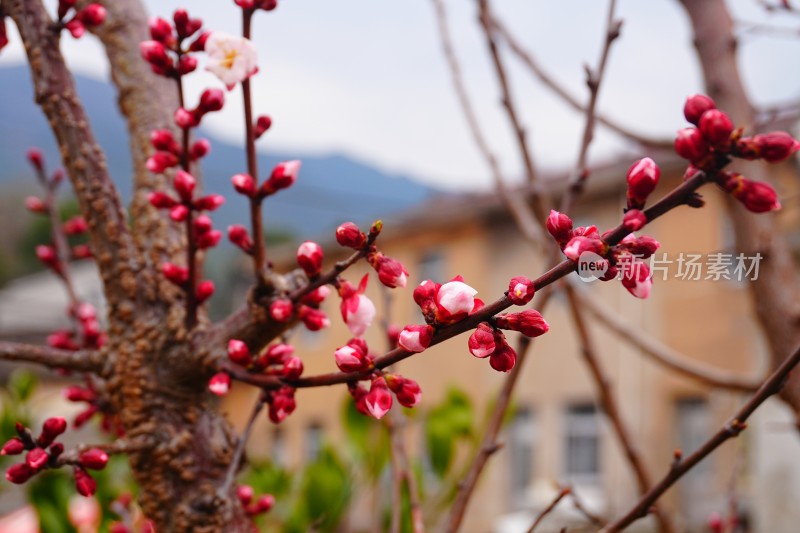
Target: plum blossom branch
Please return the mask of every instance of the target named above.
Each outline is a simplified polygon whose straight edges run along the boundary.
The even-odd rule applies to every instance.
[[[41,346],[5,341],[0,341],[0,360],[34,363],[51,368],[62,368],[77,371],[97,373],[101,372],[103,364],[102,352],[89,350],[79,350],[75,351],[58,349],[45,346]]]
[[[563,499],[571,493],[571,490],[568,486],[560,489],[549,505],[538,514],[527,531],[527,533],[534,533],[535,530],[544,519],[548,515],[554,510],[561,501]]]
[[[613,533],[624,529],[647,514],[655,501],[685,474],[722,444],[726,441],[739,435],[747,426],[746,421],[755,410],[770,397],[776,394],[783,388],[790,373],[800,362],[800,346],[792,354],[785,358],[781,364],[762,384],[756,393],[712,436],[702,445],[690,455],[685,457],[677,457],[664,477],[645,494],[636,503],[626,514],[616,519],[600,531],[603,533]]]
[[[227,494],[235,479],[236,474],[239,470],[246,446],[256,420],[263,408],[265,403],[265,398],[261,393],[251,411],[251,413],[240,436],[223,483],[218,490],[218,494],[223,495]]]
[[[639,349],[641,353],[650,357],[657,363],[678,373],[714,387],[744,392],[755,392],[762,381],[742,377],[691,360],[651,337],[636,330],[609,312],[593,299],[585,296],[578,290],[573,290],[574,297],[582,308],[592,315],[595,319],[620,337]]]

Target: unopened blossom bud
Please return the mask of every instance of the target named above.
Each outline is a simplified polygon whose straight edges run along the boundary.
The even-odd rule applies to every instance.
[[[175,123],[179,128],[183,129],[187,129],[195,127],[198,125],[198,119],[196,114],[182,107],[180,107],[175,111],[174,115],[174,119]]]
[[[190,156],[192,160],[196,160],[206,156],[211,150],[211,146],[210,142],[206,139],[200,139],[192,144],[190,151]]]
[[[4,16],[0,16],[0,51],[9,43],[7,31],[6,29],[5,18]]]
[[[275,499],[273,495],[269,494],[265,494],[260,496],[250,510],[251,514],[261,514],[269,512],[274,505]]]
[[[496,317],[496,323],[498,328],[509,330],[518,331],[524,335],[530,337],[537,337],[549,331],[549,326],[538,311],[530,309],[517,313],[500,315]]]
[[[200,198],[194,201],[193,205],[194,209],[199,210],[213,211],[220,207],[225,202],[225,198],[221,195],[217,194],[211,194]]]
[[[286,359],[283,365],[282,376],[286,379],[295,379],[299,378],[302,373],[304,369],[302,361],[299,357],[294,356]]]
[[[167,129],[158,129],[152,131],[150,135],[150,140],[152,145],[156,150],[176,153],[180,151],[180,146],[178,146],[171,131]]]
[[[167,280],[178,286],[182,286],[186,284],[188,280],[188,269],[179,266],[169,262],[165,262],[162,266],[162,272]]]
[[[313,331],[317,331],[327,327],[330,325],[330,321],[326,314],[322,311],[305,306],[300,306],[299,318],[301,319],[308,330]]]
[[[696,94],[688,97],[686,100],[684,107],[684,117],[691,123],[697,125],[705,112],[716,108],[714,101],[708,96],[700,94]]]
[[[708,155],[709,149],[701,133],[697,128],[689,127],[678,131],[674,144],[675,151],[681,157],[688,160],[693,163],[699,162]]]
[[[322,248],[318,244],[311,241],[304,241],[299,247],[297,251],[297,261],[299,265],[310,278],[319,275],[322,266],[323,256]]]
[[[222,232],[218,230],[212,230],[202,234],[196,236],[196,240],[195,245],[200,249],[206,249],[214,247],[218,244],[222,237]]]
[[[95,494],[97,487],[96,481],[80,466],[74,466],[74,476],[76,489],[81,496],[89,497]]]
[[[709,533],[721,533],[724,531],[725,523],[723,518],[718,512],[714,512],[709,515],[707,521],[707,525]]]
[[[109,458],[107,452],[98,448],[93,448],[80,454],[79,461],[84,468],[95,470],[100,470],[104,469],[108,462]]]
[[[15,484],[22,484],[29,480],[36,472],[26,463],[19,463],[13,465],[7,469],[5,476],[6,480]]]
[[[60,270],[60,261],[54,246],[38,245],[35,250],[37,257],[41,262],[57,271]]]
[[[604,244],[600,239],[581,236],[576,236],[571,239],[564,248],[563,251],[566,257],[573,261],[578,261],[582,254],[588,252],[594,253],[599,255],[603,255],[604,249]]]
[[[256,186],[254,178],[245,172],[232,176],[231,181],[236,191],[248,197],[254,197],[256,190]]]
[[[31,165],[39,172],[44,172],[44,158],[43,154],[41,150],[37,148],[31,147],[26,151],[26,156]]]
[[[84,34],[86,30],[85,26],[78,18],[74,18],[63,25],[65,29],[67,29],[74,38],[77,39],[81,38]]]
[[[20,438],[15,436],[5,443],[0,451],[0,456],[11,455],[18,455],[22,453],[26,448],[23,442]]]
[[[399,375],[394,374],[390,374],[384,377],[388,387],[395,395],[399,403],[405,407],[411,408],[418,404],[421,399],[422,392],[417,382]]]
[[[512,304],[517,305],[524,305],[528,303],[533,299],[535,292],[535,287],[533,282],[525,276],[518,276],[511,279],[509,283],[508,293],[508,297]]]
[[[25,462],[33,471],[37,471],[44,467],[49,459],[47,452],[41,447],[36,447],[31,450],[27,453],[25,458]]]
[[[277,299],[272,302],[269,309],[270,317],[277,322],[284,323],[288,322],[291,318],[294,310],[294,306],[291,300],[287,299]]]
[[[158,151],[149,157],[146,162],[146,167],[150,172],[158,174],[163,172],[167,169],[178,165],[180,161],[176,155],[170,152]]]
[[[397,342],[400,347],[410,352],[419,353],[425,350],[430,344],[434,331],[432,327],[427,325],[407,325],[400,331]]]
[[[177,70],[180,75],[186,75],[196,70],[198,62],[195,56],[189,54],[185,54],[180,57],[178,64]]]
[[[232,339],[228,341],[227,352],[229,359],[235,363],[245,366],[251,362],[251,354],[247,346],[243,341],[236,339]]]
[[[71,255],[73,259],[84,259],[89,258],[94,256],[89,245],[83,244],[74,246],[71,250]]]
[[[59,436],[65,432],[67,428],[67,423],[65,419],[60,417],[51,417],[44,421],[41,434],[38,440],[39,446],[46,447],[50,444]]]
[[[63,443],[57,442],[52,444],[49,448],[49,456],[51,462],[58,458],[64,451],[64,447]]]
[[[265,115],[257,117],[256,123],[254,127],[254,135],[256,139],[260,138],[272,125],[272,121],[270,117]]]
[[[90,4],[81,10],[76,14],[76,18],[82,22],[86,26],[91,27],[99,25],[103,23],[107,14],[106,8],[99,4]]]
[[[229,375],[224,372],[220,372],[213,375],[210,379],[208,385],[209,390],[214,394],[218,396],[224,396],[229,392],[231,380]]]
[[[90,389],[77,386],[70,386],[64,389],[64,397],[70,401],[75,402],[90,402],[96,399],[96,394]]]
[[[435,296],[438,285],[431,280],[424,280],[413,292],[413,299],[420,307],[424,316],[436,310]]]
[[[65,234],[69,236],[82,234],[88,231],[88,225],[86,221],[82,216],[78,215],[71,218],[64,222],[62,228]]]
[[[371,416],[377,419],[381,419],[391,408],[393,402],[392,397],[385,380],[383,377],[378,377],[372,381],[370,389],[365,398],[365,404],[368,411]]]
[[[364,232],[362,232],[356,224],[352,222],[345,222],[336,229],[336,241],[342,246],[360,250],[367,243],[367,238]]]
[[[194,19],[190,18],[186,10],[182,9],[178,9],[173,14],[173,19],[179,38],[185,38],[189,37],[201,28],[202,24],[201,20],[196,18]]]
[[[645,299],[649,296],[652,286],[652,278],[650,274],[650,270],[646,263],[636,258],[632,258],[624,264],[619,265],[622,273],[621,283],[632,295],[638,298]]]
[[[254,244],[247,229],[241,225],[230,225],[227,230],[229,240],[245,252],[249,254],[252,253]]]
[[[561,246],[565,245],[572,236],[573,223],[569,216],[554,210],[551,211],[546,222],[546,227],[548,231]]]
[[[633,164],[628,171],[627,176],[627,197],[629,207],[640,208],[644,205],[648,197],[653,191],[657,185],[660,177],[660,170],[656,163],[650,158],[646,157]]]
[[[224,92],[219,89],[206,89],[201,95],[198,107],[198,111],[202,114],[219,111],[223,108],[225,100]]]
[[[193,223],[193,227],[195,235],[200,235],[209,232],[213,228],[213,224],[211,218],[206,215],[201,215],[194,219]]]
[[[800,142],[786,132],[780,131],[756,135],[753,139],[761,158],[771,163],[776,163],[785,160],[800,149]]]
[[[234,0],[235,4],[243,9],[253,9],[255,5],[255,0]]]
[[[698,126],[699,130],[708,144],[716,148],[724,148],[729,142],[734,129],[733,123],[726,113],[717,109],[712,109],[705,112],[701,117]]]
[[[189,49],[190,52],[200,52],[205,51],[206,42],[211,34],[211,31],[205,31],[200,33],[196,39],[190,44]]]
[[[205,280],[198,284],[195,292],[197,303],[202,303],[209,299],[213,294],[215,290],[215,286],[213,280]]]
[[[297,160],[282,162],[275,166],[268,180],[261,186],[261,194],[265,196],[272,194],[282,189],[288,188],[296,181],[301,165],[301,161]]]
[[[178,170],[176,173],[173,184],[176,191],[184,202],[189,202],[192,198],[194,190],[196,186],[196,179],[190,174],[182,170]]]
[[[247,485],[239,485],[237,488],[237,496],[239,500],[242,505],[248,505],[252,500],[254,496],[254,490],[251,486]]]
[[[448,323],[460,320],[467,315],[472,312],[475,306],[475,297],[477,290],[464,283],[459,276],[455,279],[447,283],[441,285],[436,293],[437,317],[442,322]]]
[[[25,200],[25,208],[34,213],[41,214],[48,214],[48,209],[47,205],[41,198],[34,196],[28,196]]]
[[[189,208],[182,204],[176,206],[169,210],[169,218],[175,222],[182,222],[186,220],[190,212]]]
[[[167,193],[160,191],[153,191],[148,194],[148,200],[150,204],[157,208],[162,209],[171,208],[177,205],[178,201]]]
[[[368,356],[368,348],[366,342],[359,338],[353,338],[346,345],[337,349],[334,353],[335,361],[338,368],[343,372],[356,372],[367,369],[371,362]]]
[[[289,360],[294,355],[295,351],[294,347],[291,345],[283,343],[278,343],[276,344],[270,345],[265,353],[262,357],[265,366],[271,364],[282,364]]]
[[[642,259],[646,259],[652,256],[660,247],[660,243],[652,237],[648,235],[643,235],[639,237],[634,237],[630,235],[620,243],[620,247],[623,247],[628,250],[632,254]]]
[[[509,372],[515,366],[516,360],[516,351],[504,341],[497,345],[496,349],[489,357],[490,366],[495,370],[499,372]]]
[[[353,294],[353,295],[342,299],[340,308],[343,319],[353,335],[358,336],[363,335],[372,322],[376,313],[376,309],[373,303],[368,297],[363,294]]]
[[[479,324],[476,330],[470,335],[468,342],[469,351],[474,356],[480,358],[484,358],[492,354],[496,348],[495,341],[495,330],[485,322]]]
[[[296,403],[294,397],[294,389],[288,386],[280,388],[273,396],[272,401],[269,406],[268,413],[270,420],[277,424],[284,420],[287,417],[296,409]]]
[[[172,62],[168,55],[165,46],[161,42],[154,40],[141,42],[139,46],[141,55],[145,60],[153,65],[160,67],[166,67],[171,66]]]
[[[68,350],[76,350],[80,347],[73,341],[73,333],[68,331],[61,330],[52,333],[46,337],[46,341],[49,346],[56,348]]]
[[[379,254],[381,258],[377,260],[377,265],[373,265],[377,271],[380,282],[387,287],[391,288],[395,288],[399,287],[404,288],[407,283],[408,272],[402,264],[396,260]]]
[[[302,303],[313,306],[318,306],[328,297],[332,290],[326,285],[322,285],[309,293],[302,298]]]
[[[745,178],[741,178],[738,186],[732,192],[733,196],[739,201],[750,211],[756,213],[761,213],[780,209],[781,205],[778,199],[777,194],[771,186],[765,183],[750,180]]]
[[[158,17],[153,17],[148,21],[148,25],[151,37],[155,41],[162,43],[169,46],[169,45],[174,38],[172,30],[172,25],[165,19]]]
[[[628,231],[637,231],[646,225],[647,219],[644,213],[637,209],[630,209],[624,214],[622,224]]]

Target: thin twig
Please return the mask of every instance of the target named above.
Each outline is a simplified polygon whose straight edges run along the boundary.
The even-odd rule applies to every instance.
[[[656,339],[633,328],[623,320],[610,313],[595,300],[587,297],[576,289],[575,296],[582,309],[586,310],[599,322],[623,339],[628,341],[642,353],[664,367],[713,387],[746,392],[753,392],[758,389],[761,381],[747,378],[691,360],[660,342]]]
[[[75,371],[99,373],[102,369],[102,359],[101,352],[83,350],[71,351],[42,346],[4,341],[0,341],[0,360],[34,363],[55,369],[61,368]]]
[[[223,483],[218,490],[218,494],[225,495],[229,492],[240,466],[248,440],[256,420],[265,403],[265,397],[260,392],[259,397],[254,405],[243,431],[239,438],[237,445],[230,463]]]
[[[138,437],[134,439],[122,438],[110,443],[104,443],[88,445],[89,444],[80,444],[75,448],[59,456],[57,463],[59,466],[79,464],[80,460],[80,455],[91,449],[101,449],[109,455],[116,455],[134,453],[151,450],[156,446],[156,441],[148,437]]]
[[[746,422],[749,417],[762,403],[782,389],[789,375],[800,361],[800,346],[762,383],[758,391],[733,416],[729,421],[725,424],[699,448],[689,456],[675,460],[663,478],[644,495],[640,499],[627,513],[611,523],[603,529],[601,533],[610,533],[621,531],[634,522],[648,513],[654,502],[687,472],[726,441],[737,436],[747,427]]]
[[[534,533],[535,530],[545,517],[553,511],[562,499],[566,497],[571,491],[570,487],[566,487],[561,489],[549,505],[539,513],[527,531],[527,533]]]
[[[589,521],[596,526],[601,527],[606,525],[607,520],[600,516],[590,511],[583,502],[573,487],[570,493],[570,497],[575,508],[577,510]]]
[[[597,388],[598,402],[602,408],[604,414],[610,422],[613,430],[637,480],[638,489],[640,494],[645,494],[652,486],[652,480],[630,432],[622,419],[619,407],[612,393],[610,381],[602,368],[584,316],[579,302],[575,296],[575,290],[568,284],[564,284],[564,289],[569,303],[570,311],[580,342],[583,357]],[[660,531],[666,533],[675,531],[674,527],[663,508],[655,502],[653,508]]]

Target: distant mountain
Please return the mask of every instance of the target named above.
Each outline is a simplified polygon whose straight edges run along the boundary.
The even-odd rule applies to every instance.
[[[265,220],[268,230],[287,231],[299,238],[320,234],[347,220],[363,223],[402,212],[430,198],[437,191],[407,176],[388,173],[344,155],[312,156],[301,153],[267,153],[259,153],[259,167],[264,175],[279,161],[299,158],[303,163],[298,183],[266,203]],[[52,167],[61,160],[48,125],[34,102],[29,73],[26,66],[0,68],[0,130],[2,134],[0,145],[0,195],[19,186],[21,182],[30,185],[33,179],[25,158],[25,151],[31,146],[41,147]],[[117,109],[115,89],[110,85],[78,74],[75,79],[79,94],[87,109],[92,127],[106,154],[111,172],[125,200],[129,200],[131,167],[126,127]],[[235,222],[247,224],[245,200],[231,190],[229,176],[245,169],[243,148],[216,139],[205,130],[199,134],[212,142],[212,152],[203,161],[203,173],[208,191],[226,194],[228,202],[213,215],[217,226],[222,227]]]

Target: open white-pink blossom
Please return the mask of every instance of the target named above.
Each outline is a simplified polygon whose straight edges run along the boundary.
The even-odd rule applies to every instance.
[[[428,325],[408,325],[399,333],[398,340],[398,345],[404,349],[415,353],[423,352],[430,344],[433,333],[433,328]]]
[[[438,305],[445,310],[451,315],[455,315],[461,313],[465,313],[469,314],[473,309],[475,304],[474,296],[477,294],[477,290],[460,281],[451,281],[440,286],[436,297]]]
[[[373,303],[369,298],[362,294],[356,294],[347,298],[342,301],[342,313],[344,321],[354,336],[358,337],[364,334],[367,328],[371,325],[376,313],[376,309]]]
[[[205,45],[205,50],[208,56],[207,70],[219,77],[230,91],[237,84],[247,79],[257,71],[257,50],[250,40],[242,37],[230,35],[223,32],[213,32],[208,38]]]

